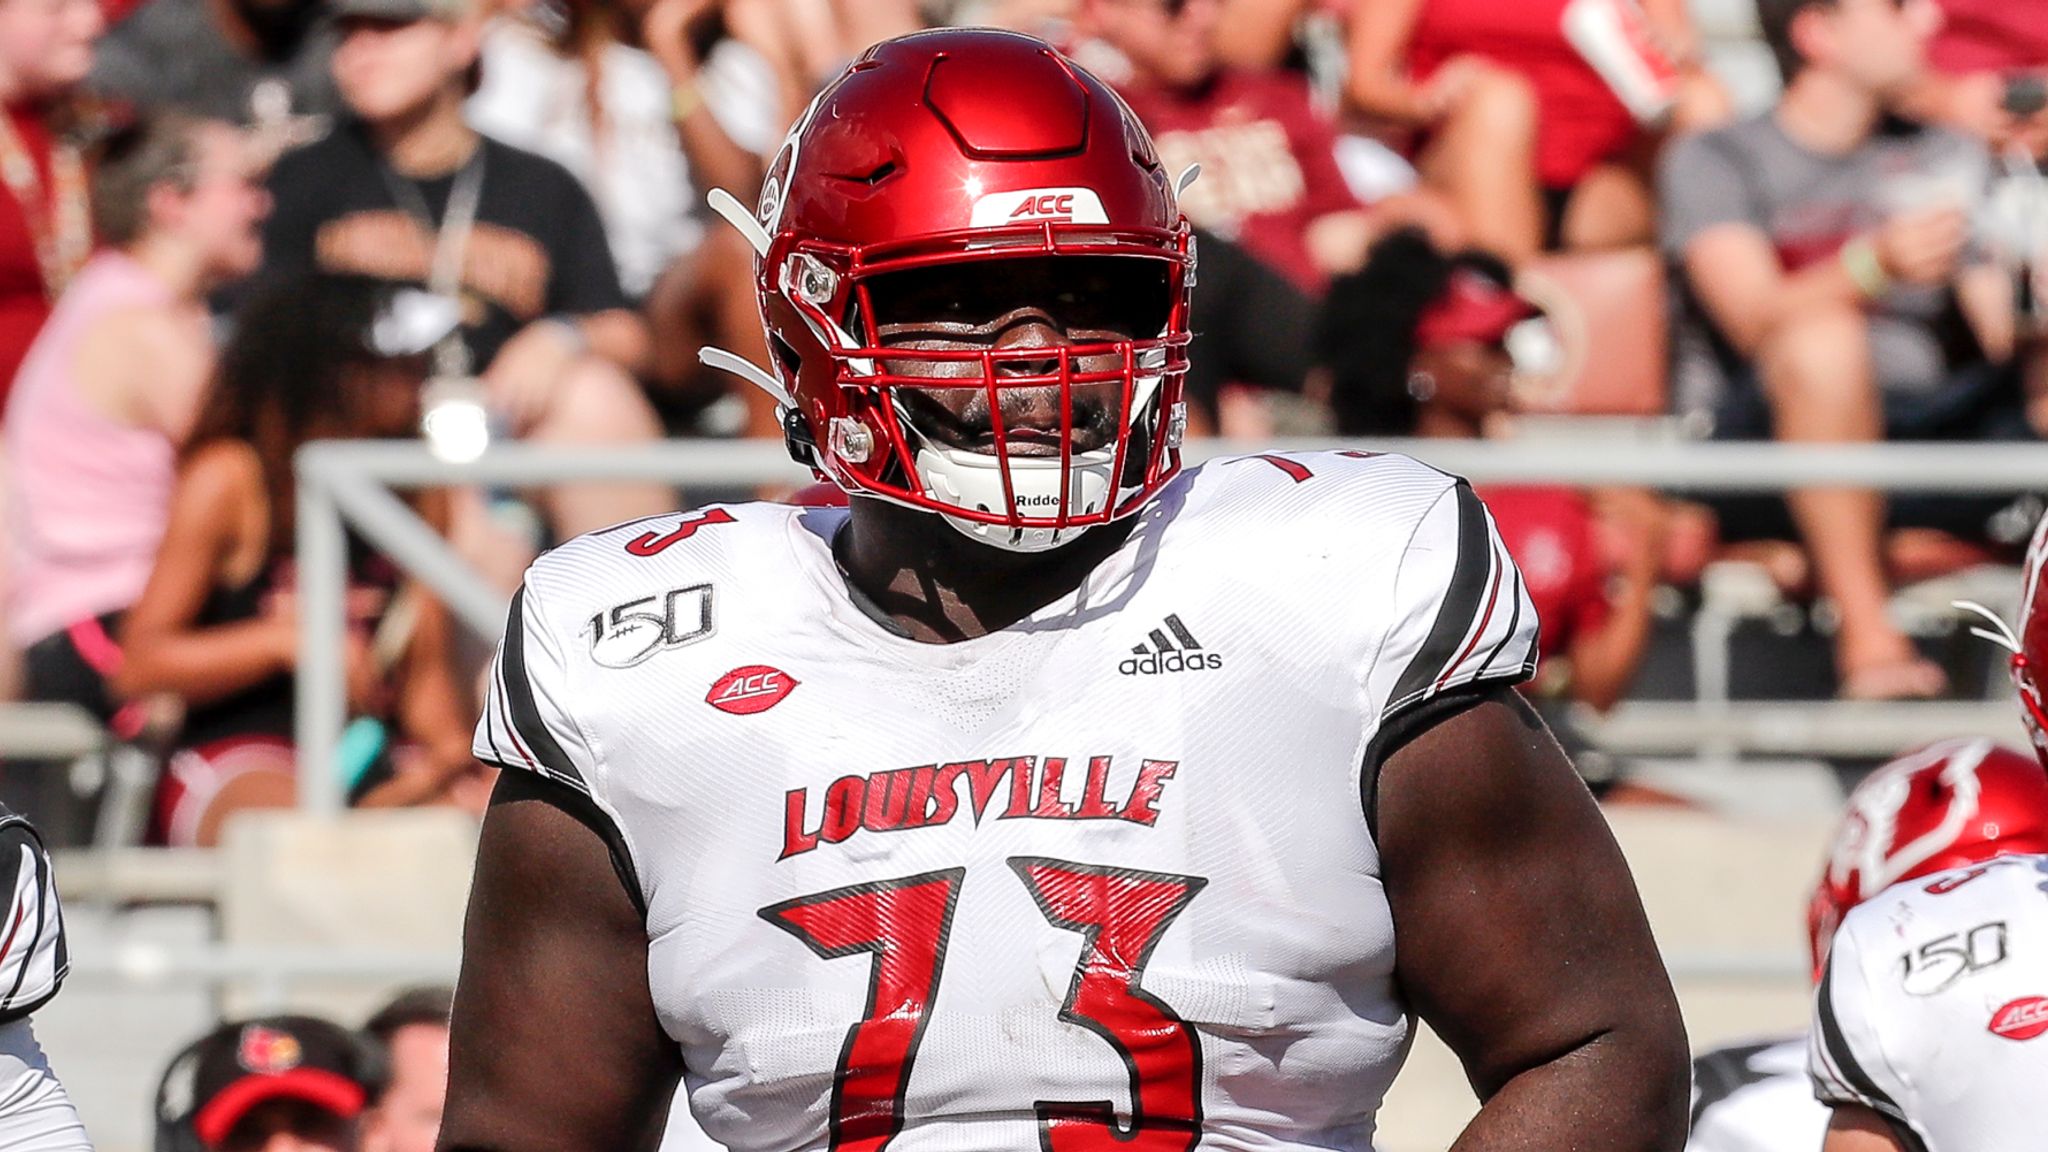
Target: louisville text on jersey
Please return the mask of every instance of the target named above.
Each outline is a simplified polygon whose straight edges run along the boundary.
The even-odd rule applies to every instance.
[[[996,819],[1119,820],[1149,827],[1157,822],[1160,796],[1179,766],[1177,761],[1144,759],[1127,796],[1118,804],[1106,796],[1113,756],[1090,756],[1081,795],[1075,803],[1061,799],[1068,758],[1024,756],[926,765],[836,779],[825,789],[817,818],[811,818],[808,787],[786,792],[784,841],[779,860],[815,850],[820,844],[842,843],[857,833],[903,831],[949,824],[960,813],[964,799],[977,826],[996,803],[1003,805]]]

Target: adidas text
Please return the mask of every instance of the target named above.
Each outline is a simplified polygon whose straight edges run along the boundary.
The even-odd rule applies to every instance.
[[[1156,675],[1222,669],[1224,659],[1219,653],[1197,651],[1191,652],[1170,651],[1165,653],[1153,653],[1127,658],[1120,663],[1119,672],[1124,675]]]

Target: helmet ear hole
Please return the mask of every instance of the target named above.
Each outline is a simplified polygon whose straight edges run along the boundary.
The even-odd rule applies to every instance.
[[[771,352],[784,370],[794,379],[800,371],[802,362],[800,354],[778,333],[771,332],[769,339]]]

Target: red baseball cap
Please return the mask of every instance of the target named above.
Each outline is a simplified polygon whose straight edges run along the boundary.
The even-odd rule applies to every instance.
[[[1516,324],[1538,314],[1539,309],[1511,289],[1470,268],[1462,268],[1453,272],[1443,293],[1423,311],[1417,322],[1414,338],[1418,347],[1430,347],[1467,340],[1483,343],[1500,343]]]
[[[363,1049],[353,1034],[331,1022],[304,1016],[275,1016],[222,1026],[199,1048],[194,1075],[193,1130],[208,1148],[219,1148],[240,1121],[259,1105],[277,1099],[302,1100],[346,1120],[361,1113],[367,1098]]]

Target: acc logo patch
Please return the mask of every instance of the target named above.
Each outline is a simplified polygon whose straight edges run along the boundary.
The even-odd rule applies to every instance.
[[[585,629],[591,636],[591,660],[607,668],[626,669],[644,662],[659,653],[706,639],[714,633],[713,588],[708,584],[700,584],[626,602],[594,615]]]
[[[778,704],[798,686],[799,682],[780,670],[765,664],[738,667],[723,676],[712,686],[705,699],[708,704],[726,713],[737,715],[751,715],[766,711]]]
[[[303,1051],[299,1040],[288,1033],[258,1025],[252,1025],[243,1029],[238,1040],[237,1061],[247,1071],[258,1074],[273,1075],[284,1073],[298,1066],[303,1060]]]
[[[979,228],[1009,224],[1035,224],[1048,221],[1094,224],[1108,224],[1108,218],[1097,193],[1086,187],[1056,187],[989,193],[976,200],[971,212],[971,226]]]
[[[1997,1011],[1987,1028],[1994,1034],[2010,1040],[2023,1041],[2034,1039],[2048,1032],[2048,997],[2032,996],[2010,1001]]]

